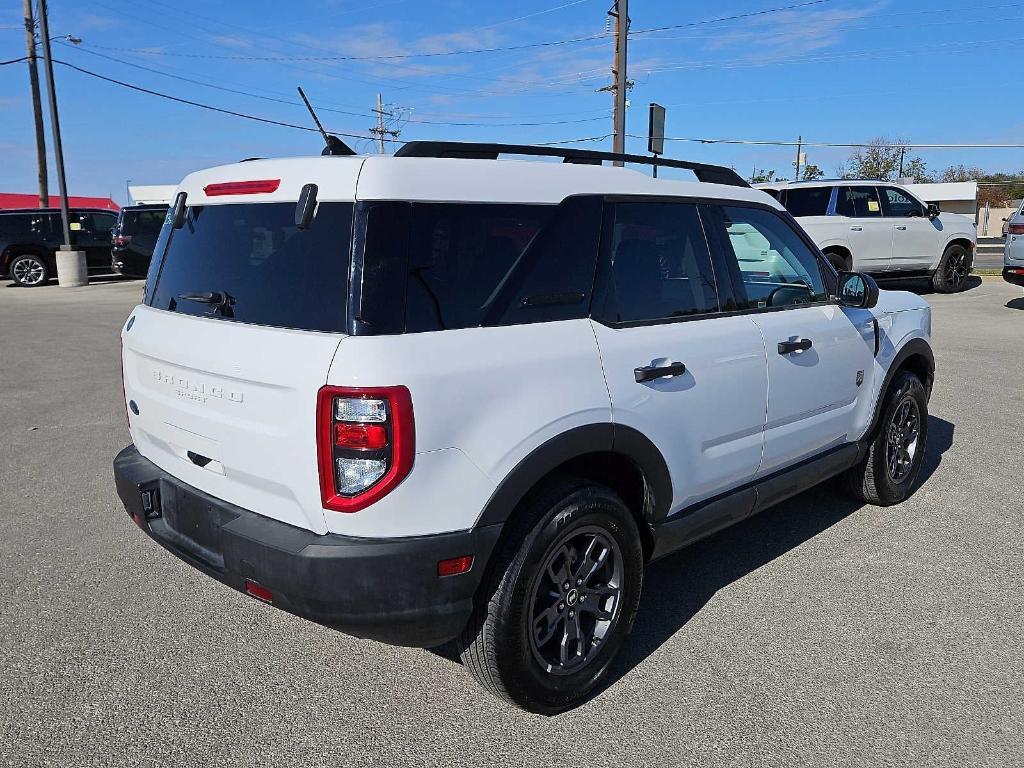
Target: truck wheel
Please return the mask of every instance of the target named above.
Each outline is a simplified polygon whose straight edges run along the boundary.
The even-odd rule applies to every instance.
[[[611,489],[581,480],[562,480],[531,495],[520,508],[481,588],[476,611],[458,643],[463,664],[483,687],[498,697],[534,713],[553,714],[581,703],[599,684],[632,629],[642,587],[643,555],[638,529],[628,508]]]
[[[946,249],[941,259],[938,267],[932,278],[933,289],[941,293],[950,293],[962,291],[966,285],[966,281],[971,269],[968,251],[961,245],[953,244]]]
[[[854,497],[871,504],[887,506],[902,502],[910,495],[919,474],[926,448],[928,427],[927,395],[923,384],[915,375],[902,370],[895,377],[886,395],[881,421],[869,446],[867,455],[861,463],[847,471],[844,477],[846,487]]]
[[[19,254],[14,257],[9,266],[9,273],[14,282],[24,287],[33,287],[45,284],[49,278],[49,269],[41,258],[32,254]]]

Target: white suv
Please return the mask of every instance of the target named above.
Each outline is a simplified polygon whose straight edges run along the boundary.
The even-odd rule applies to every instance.
[[[911,493],[924,457],[933,371],[928,304],[910,293],[879,292],[870,276],[836,273],[781,205],[725,168],[665,160],[658,163],[693,170],[698,182],[659,180],[599,162],[628,155],[517,146],[413,142],[391,157],[323,157],[249,161],[194,173],[183,180],[156,247],[142,303],[131,312],[121,334],[124,393],[132,441],[114,462],[117,490],[134,523],[171,552],[221,582],[280,608],[357,636],[427,648],[457,639],[466,668],[491,692],[531,711],[556,713],[594,692],[629,633],[639,601],[644,565],[841,472],[855,496],[876,504],[896,504]],[[498,154],[557,155],[565,162],[498,160]]]
[[[860,270],[879,277],[929,277],[936,291],[949,293],[963,290],[972,268],[977,237],[976,226],[970,218],[959,214],[940,212],[936,205],[923,203],[905,188],[887,182],[866,180],[821,180],[810,182],[773,183],[758,186],[774,195],[801,224],[838,270]]]

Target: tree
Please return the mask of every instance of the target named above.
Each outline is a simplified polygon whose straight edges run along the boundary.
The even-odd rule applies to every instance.
[[[950,166],[943,171],[940,178],[941,182],[961,182],[972,181],[980,179],[987,174],[979,168],[974,167],[972,168],[966,167],[962,164]]]
[[[771,169],[758,169],[754,166],[750,179],[750,184],[767,183],[774,181],[775,175],[775,171]]]
[[[812,181],[823,178],[825,174],[816,164],[806,164],[803,170],[802,179],[806,181]]]
[[[924,162],[918,157],[916,157],[904,162],[903,177],[912,179],[917,183],[935,183],[934,176],[928,173]]]
[[[910,157],[907,153],[909,146],[906,140],[892,140],[882,137],[876,137],[865,146],[854,151],[845,163],[840,164],[838,171],[843,178],[860,178],[893,181],[899,176],[902,156],[904,176],[913,176],[917,180],[928,178],[924,161],[919,157]]]

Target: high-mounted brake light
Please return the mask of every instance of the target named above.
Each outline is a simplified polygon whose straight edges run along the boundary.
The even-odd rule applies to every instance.
[[[263,180],[255,180],[207,184],[203,189],[205,194],[210,197],[214,196],[271,193],[277,190],[280,185],[280,179],[267,179]]]
[[[317,450],[322,502],[325,509],[341,512],[356,512],[374,503],[395,488],[408,474],[412,467],[415,450],[414,420],[411,397],[408,389],[402,386],[362,388],[325,386],[317,394]]]

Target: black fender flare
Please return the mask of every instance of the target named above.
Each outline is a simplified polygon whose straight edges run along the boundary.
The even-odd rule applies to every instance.
[[[644,475],[652,501],[647,513],[648,523],[652,524],[666,516],[672,501],[671,478],[664,457],[651,440],[642,433],[631,427],[609,423],[601,423],[574,427],[544,442],[521,460],[496,488],[484,508],[475,527],[504,523],[529,491],[554,469],[572,459],[595,453],[616,453],[630,459]]]
[[[918,337],[908,341],[898,350],[886,374],[876,402],[870,425],[865,434],[865,439],[871,439],[876,431],[881,417],[885,402],[885,397],[897,372],[910,357],[916,355],[922,356],[928,363],[928,378],[923,383],[930,398],[935,368],[934,354],[928,342]]]

